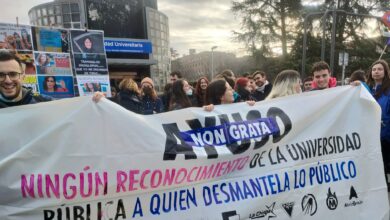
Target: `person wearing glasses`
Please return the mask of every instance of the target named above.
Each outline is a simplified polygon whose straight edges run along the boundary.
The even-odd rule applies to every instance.
[[[21,62],[18,57],[15,56],[15,54],[6,50],[2,50],[0,53],[0,108],[4,108],[9,107],[36,103],[54,100],[52,97],[44,95],[39,95],[33,94],[32,90],[23,87],[22,84],[25,74],[24,74]]]
[[[10,107],[31,104],[35,104],[41,102],[45,102],[55,100],[53,97],[41,94],[34,94],[31,89],[23,87],[23,80],[25,76],[23,71],[22,64],[18,57],[13,53],[7,50],[0,50],[0,109]],[[93,93],[92,100],[95,102],[99,102],[104,96],[104,94],[100,92]]]

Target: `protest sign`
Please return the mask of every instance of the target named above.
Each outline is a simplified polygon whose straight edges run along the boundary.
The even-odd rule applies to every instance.
[[[31,51],[33,47],[31,37],[31,30],[30,26],[24,25],[20,25],[4,23],[0,23],[0,48],[2,49],[6,49],[20,51]]]
[[[42,74],[57,75],[68,75],[72,76],[72,71],[70,58],[70,54],[68,53],[59,53],[39,52],[34,52],[35,61],[36,65],[36,70],[38,75]]]
[[[34,75],[28,75],[26,74],[23,79],[23,86],[28,87],[26,88],[30,88],[34,91],[33,92],[37,93],[38,92],[38,88],[37,77],[34,73]]]
[[[213,112],[206,112],[201,108],[191,108],[150,116],[137,115],[105,99],[97,104],[85,97],[11,108],[0,110],[0,132],[3,137],[0,150],[0,219],[8,220],[27,219],[31,220],[42,219],[149,219],[211,219],[215,220],[244,219],[389,219],[389,207],[379,138],[381,109],[365,88],[346,86],[259,102],[254,107],[244,103],[216,106]]]
[[[0,49],[5,49],[9,50],[14,51],[16,55],[22,63],[23,68],[26,75],[35,75],[34,58],[32,52],[33,46],[31,36],[31,27],[26,25],[19,25],[7,23],[0,23]],[[23,81],[23,85],[26,87],[32,88],[34,92],[37,92],[36,76],[35,79],[35,83],[32,83],[33,79],[32,77],[28,77]]]
[[[40,91],[41,94],[45,94],[51,96],[55,98],[67,98],[72,97],[74,96],[73,81],[73,77],[71,76],[49,76],[39,75],[38,78],[39,85]]]
[[[77,76],[77,79],[79,91],[80,96],[84,96],[93,95],[93,93],[98,91],[106,94],[106,96],[110,97],[111,93],[109,85],[109,81],[108,76]]]
[[[100,53],[104,54],[105,52],[104,50],[103,33],[102,31],[96,31],[88,30],[87,32],[84,30],[71,30],[72,46],[73,53]]]
[[[105,52],[103,39],[104,35],[102,31],[82,30],[70,30],[71,37],[72,47],[74,61],[74,65],[76,73],[78,87],[80,96],[91,95],[95,92],[98,91],[104,92],[107,96],[107,97],[111,97],[109,77],[108,76],[107,60]]]
[[[36,51],[57,52],[64,53],[68,53],[69,51],[69,34],[68,30],[64,29],[53,28],[43,27],[32,27],[33,41],[35,46],[34,49]]]
[[[86,54],[74,54],[74,60],[75,70],[77,75],[108,75],[107,61],[106,56],[105,54],[88,54],[84,53]]]

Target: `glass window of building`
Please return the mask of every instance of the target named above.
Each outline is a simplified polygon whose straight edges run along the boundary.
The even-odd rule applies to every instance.
[[[63,16],[63,20],[64,24],[66,22],[71,22],[71,18],[70,14],[64,14]]]
[[[41,19],[38,19],[37,21],[37,25],[39,26],[43,26],[42,25]]]
[[[37,9],[37,16],[38,18],[41,17],[41,13],[40,9]]]
[[[64,23],[63,26],[65,28],[71,28],[71,23]]]
[[[50,16],[49,19],[50,24],[49,22],[50,26],[52,24],[56,24],[55,17],[54,16]]]
[[[73,23],[73,28],[78,29],[82,28],[81,27],[81,24],[79,23]]]
[[[62,22],[62,16],[57,15],[56,18],[56,22],[57,24],[61,24]]]
[[[54,13],[54,8],[50,6],[48,8],[48,13],[49,15],[53,15]]]
[[[80,14],[78,13],[73,13],[72,16],[72,21],[75,22],[80,22]]]
[[[32,10],[30,14],[29,12],[30,19],[31,21],[35,20],[35,16],[36,18],[35,14],[35,10]]]
[[[47,14],[47,9],[45,8],[40,9],[42,10],[42,16],[46,16]]]
[[[69,6],[71,7],[71,12],[79,12],[79,5],[77,3],[73,3]]]
[[[60,5],[56,5],[54,6],[55,14],[61,14],[61,6]]]
[[[65,14],[69,14],[70,12],[70,8],[69,4],[63,4],[62,7],[62,13]]]
[[[43,26],[47,26],[48,24],[48,19],[49,18],[45,17],[43,19]]]

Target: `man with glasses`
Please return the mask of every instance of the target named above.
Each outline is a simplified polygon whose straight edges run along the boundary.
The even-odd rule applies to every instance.
[[[24,88],[22,85],[23,80],[25,76],[22,66],[21,62],[17,56],[13,53],[5,50],[1,50],[0,53],[0,108],[4,108],[9,107],[36,103],[54,100],[52,97],[44,95],[34,95],[31,89]]]
[[[257,71],[252,74],[252,76],[253,78],[257,87],[256,86],[256,90],[253,92],[253,96],[256,100],[254,101],[261,101],[265,99],[268,96],[272,89],[272,84],[269,83],[266,76],[266,73],[262,71]]]

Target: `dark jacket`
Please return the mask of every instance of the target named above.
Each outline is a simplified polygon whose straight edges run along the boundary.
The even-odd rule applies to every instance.
[[[387,93],[383,94],[378,98],[376,100],[378,103],[380,105],[382,114],[381,115],[381,135],[380,133],[381,140],[386,140],[384,141],[390,142],[390,91],[387,91]],[[372,88],[370,93],[374,95],[376,90],[380,89],[379,85],[377,88]]]
[[[252,95],[256,102],[257,101],[261,101],[263,100],[268,96],[272,89],[272,84],[268,83],[270,84],[267,84],[263,87],[261,87],[255,90]]]
[[[14,102],[10,101],[6,99],[0,95],[0,108],[4,108],[23,105],[33,104],[55,100],[54,98],[46,95],[41,94],[34,94],[31,89],[25,88],[23,86],[22,91],[22,98],[20,101]]]
[[[198,105],[198,101],[196,95],[187,95],[187,96],[189,99],[191,103],[192,108],[193,107],[197,107]]]
[[[162,102],[160,98],[158,98],[155,100],[154,100],[149,96],[143,96],[142,99],[142,114],[146,115],[150,115],[156,113],[160,113],[163,111],[163,107]]]
[[[249,91],[244,88],[242,88],[240,87],[237,91],[238,96],[235,102],[240,102],[251,101],[255,101],[255,99]]]
[[[117,98],[118,104],[127,109],[133,112],[140,114],[142,113],[142,105],[141,101],[139,97],[135,92],[125,90],[118,93],[118,97]]]

